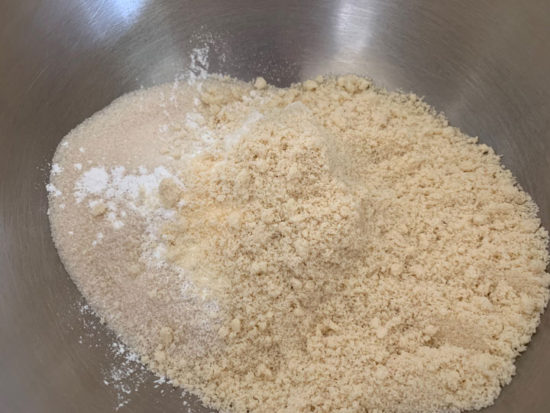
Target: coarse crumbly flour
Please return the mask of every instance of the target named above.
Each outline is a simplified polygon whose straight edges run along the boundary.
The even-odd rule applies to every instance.
[[[261,78],[250,84],[223,77],[201,75],[126,95],[73,130],[57,148],[48,186],[53,237],[65,266],[91,306],[151,370],[201,397],[205,404],[230,412],[455,412],[489,406],[514,374],[514,360],[529,342],[548,299],[548,234],[540,225],[535,204],[502,166],[492,149],[452,127],[418,97],[376,89],[370,81],[359,76],[321,77],[283,89],[272,87]]]

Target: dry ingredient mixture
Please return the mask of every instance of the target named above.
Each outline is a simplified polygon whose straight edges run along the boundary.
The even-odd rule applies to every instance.
[[[128,94],[77,127],[62,141],[55,155],[48,186],[53,236],[64,264],[92,307],[153,371],[201,397],[206,404],[231,412],[452,412],[489,406],[514,374],[514,360],[530,340],[548,299],[548,236],[536,216],[537,208],[489,147],[453,128],[418,97],[378,89],[366,78],[351,76],[318,78],[283,89],[270,86],[261,78],[249,84],[222,77],[195,78]]]

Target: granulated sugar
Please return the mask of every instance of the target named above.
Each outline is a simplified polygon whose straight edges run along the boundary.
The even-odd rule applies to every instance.
[[[48,186],[53,237],[65,266],[93,308],[150,369],[203,399],[207,405],[235,412],[446,412],[480,408],[491,404],[514,374],[514,360],[531,339],[548,298],[547,235],[536,215],[536,206],[499,162],[492,149],[461,133],[415,96],[377,90],[369,80],[357,76],[321,77],[284,89],[273,88],[261,78],[250,84],[200,73],[189,82],[181,81],[124,96],[71,132],[58,147]],[[194,60],[203,67],[201,51]]]

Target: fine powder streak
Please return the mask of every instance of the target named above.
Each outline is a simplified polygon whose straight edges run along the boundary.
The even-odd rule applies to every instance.
[[[535,204],[500,164],[492,149],[461,133],[416,96],[378,90],[366,78],[351,76],[321,77],[283,89],[272,87],[260,78],[249,84],[226,78],[201,76],[125,95],[69,133],[57,149],[48,186],[53,240],[69,273],[91,306],[151,370],[201,397],[205,404],[231,412],[418,412],[462,411],[490,405],[513,376],[515,357],[526,348],[548,300],[548,234],[540,225]]]

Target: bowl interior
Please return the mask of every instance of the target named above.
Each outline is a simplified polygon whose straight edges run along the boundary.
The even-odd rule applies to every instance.
[[[208,411],[194,398],[160,383],[119,354],[114,336],[83,306],[84,302],[61,265],[49,235],[45,186],[50,160],[60,139],[72,128],[123,93],[171,80],[193,65],[246,80],[262,75],[271,83],[282,86],[320,74],[354,72],[374,78],[380,86],[414,92],[448,116],[452,124],[492,146],[539,205],[543,225],[550,228],[550,102],[549,3],[541,0],[522,3],[504,0],[496,4],[489,2],[366,1],[354,0],[314,1],[287,1],[241,0],[233,1],[129,0],[36,2],[25,0],[0,5],[0,245],[0,399],[7,412],[77,411],[84,412],[127,412]],[[517,376],[487,412],[546,412],[550,403],[550,317],[547,313],[527,352],[519,358]],[[198,49],[207,54],[207,64],[196,59]]]

